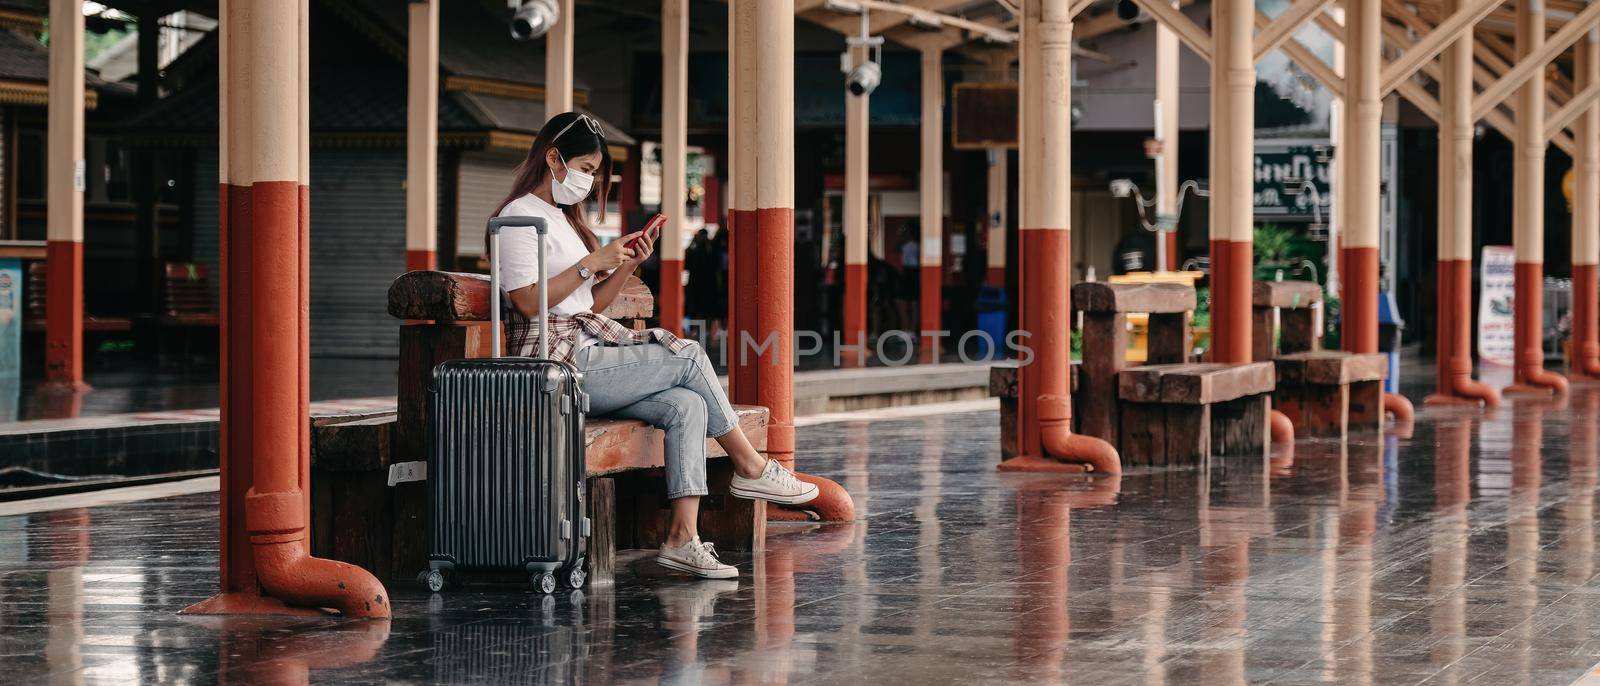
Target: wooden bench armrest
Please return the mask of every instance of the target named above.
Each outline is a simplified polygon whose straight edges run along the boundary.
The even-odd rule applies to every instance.
[[[1130,368],[1120,371],[1118,391],[1120,399],[1136,402],[1200,405],[1222,402],[1250,395],[1270,393],[1276,384],[1273,363],[1260,362],[1230,365],[1212,363],[1155,365]]]
[[[1283,380],[1326,385],[1340,385],[1365,381],[1380,381],[1387,377],[1388,357],[1382,353],[1353,353],[1342,351],[1316,351],[1281,355],[1273,360]]]
[[[1308,281],[1254,281],[1252,291],[1252,303],[1254,307],[1289,309],[1309,308],[1322,299],[1322,287],[1316,283]]]
[[[1197,300],[1194,288],[1178,283],[1149,283],[1139,284],[1096,282],[1081,282],[1072,287],[1071,297],[1073,308],[1087,312],[1160,313],[1179,313],[1195,309]]]

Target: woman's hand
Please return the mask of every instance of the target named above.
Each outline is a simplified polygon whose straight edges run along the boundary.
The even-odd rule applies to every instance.
[[[650,237],[643,237],[632,242],[634,256],[630,261],[637,264],[645,262],[653,254],[654,242]]]
[[[635,251],[629,248],[624,240],[617,240],[603,246],[586,257],[587,265],[593,272],[608,272],[635,258]]]

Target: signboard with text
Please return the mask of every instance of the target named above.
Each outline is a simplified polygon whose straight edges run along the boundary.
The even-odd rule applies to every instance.
[[[1511,246],[1495,246],[1487,245],[1482,248],[1479,285],[1481,290],[1478,323],[1477,348],[1481,363],[1487,365],[1510,366],[1514,363],[1514,343],[1515,329],[1513,315],[1515,284],[1515,252]]]
[[[1331,152],[1327,140],[1309,139],[1263,139],[1256,142],[1254,160],[1254,214],[1257,221],[1314,221],[1320,218],[1321,223],[1327,224],[1331,210]]]

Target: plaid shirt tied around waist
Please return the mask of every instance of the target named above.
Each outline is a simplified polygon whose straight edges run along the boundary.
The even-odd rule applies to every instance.
[[[682,354],[693,345],[692,341],[681,339],[664,329],[656,328],[641,330],[631,329],[601,314],[590,312],[581,312],[572,316],[549,314],[549,358],[555,360],[575,365],[579,331],[589,334],[605,345],[616,346],[644,345],[654,343],[661,344],[676,354]],[[511,355],[531,357],[537,354],[539,331],[536,321],[525,316],[514,307],[510,306],[507,298],[508,305],[503,309],[503,318],[508,328],[507,349]]]

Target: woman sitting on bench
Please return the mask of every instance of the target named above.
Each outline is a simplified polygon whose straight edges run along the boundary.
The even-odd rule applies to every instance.
[[[672,513],[671,529],[656,559],[661,565],[706,578],[733,578],[738,569],[720,562],[711,544],[701,542],[696,531],[699,499],[708,492],[704,438],[714,437],[732,459],[735,471],[730,490],[736,496],[792,505],[814,500],[819,488],[758,453],[737,425],[737,418],[702,347],[659,329],[635,332],[601,315],[620,291],[630,273],[653,253],[652,236],[600,245],[584,216],[582,204],[598,184],[602,220],[611,172],[611,158],[599,123],[586,115],[570,112],[554,116],[541,130],[496,216],[538,216],[547,219],[546,249],[551,357],[572,363],[583,372],[592,414],[638,419],[665,430],[665,472]],[[499,260],[508,307],[508,352],[531,357],[538,344],[537,234],[529,230],[502,233]]]

